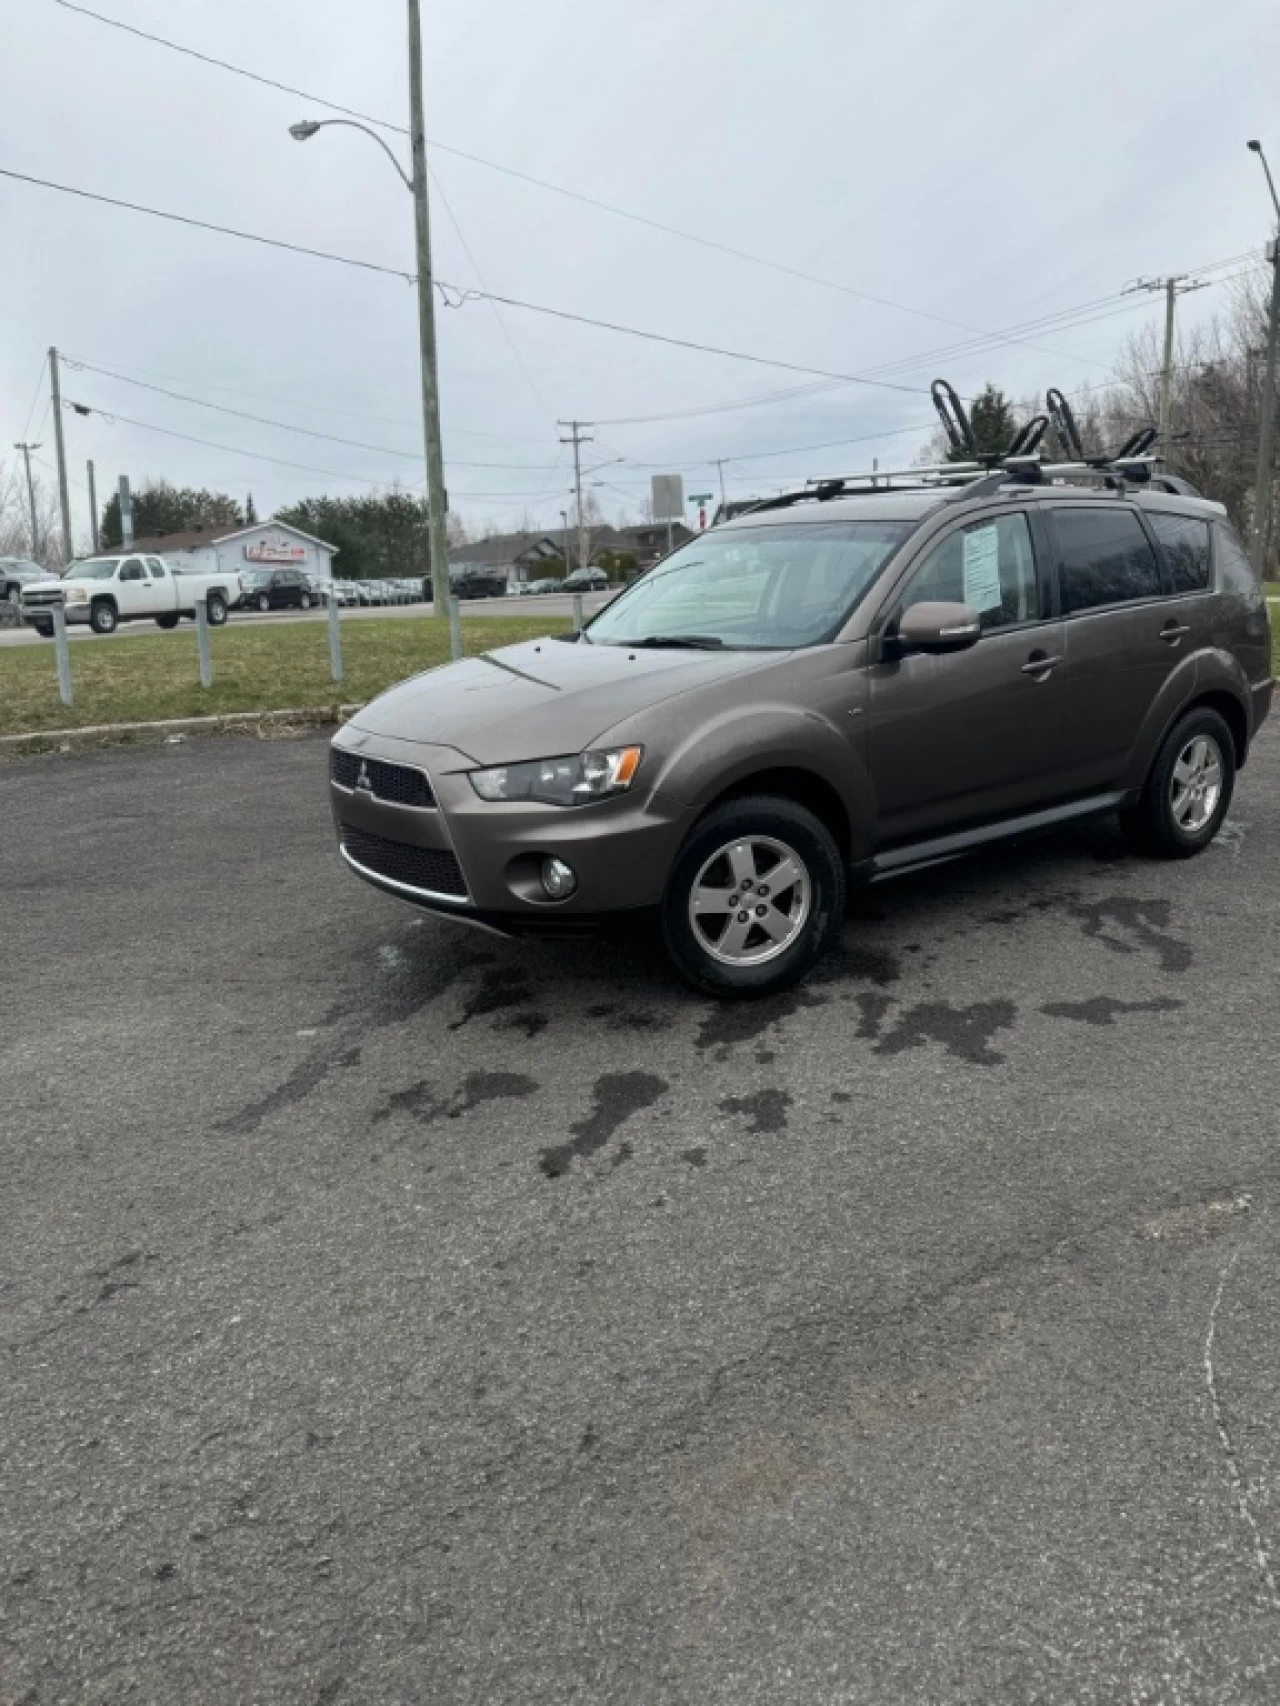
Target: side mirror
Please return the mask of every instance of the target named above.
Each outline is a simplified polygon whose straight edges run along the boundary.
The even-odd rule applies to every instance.
[[[899,619],[895,636],[901,649],[906,652],[942,653],[965,649],[976,643],[981,634],[980,616],[965,604],[948,602],[925,602],[909,606]]]

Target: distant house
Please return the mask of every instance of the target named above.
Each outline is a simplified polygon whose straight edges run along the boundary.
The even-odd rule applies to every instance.
[[[565,572],[565,538],[558,529],[556,533],[520,532],[492,536],[450,549],[450,571],[482,569],[501,574],[512,584],[540,578],[545,574]],[[668,530],[665,523],[646,523],[618,528],[600,525],[588,528],[588,562],[595,564],[612,553],[633,558],[637,569],[646,569],[668,552]],[[673,523],[671,531],[672,547],[678,547],[696,535],[682,523]],[[578,534],[571,528],[568,541],[568,566],[577,567]]]
[[[290,567],[299,569],[313,581],[330,581],[333,577],[333,560],[339,548],[283,522],[270,521],[247,526],[212,525],[175,533],[134,540],[129,547],[117,547],[118,555],[131,551],[159,556],[176,572],[244,573],[257,568]]]
[[[493,536],[450,549],[449,560],[451,571],[481,569],[504,575],[510,583],[540,578],[543,564],[554,572],[564,572],[563,545],[546,533],[518,532]]]

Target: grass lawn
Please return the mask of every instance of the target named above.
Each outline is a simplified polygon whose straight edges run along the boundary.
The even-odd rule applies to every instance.
[[[234,615],[228,625],[211,633],[215,685],[206,692],[199,683],[195,624],[184,623],[172,633],[73,640],[70,649],[74,704],[65,708],[58,697],[54,645],[0,647],[0,734],[67,729],[117,722],[139,722],[241,711],[319,707],[363,701],[403,678],[449,659],[448,624],[430,617],[360,619],[342,624],[344,679],[340,685],[330,681],[327,623],[237,625]],[[468,654],[570,628],[569,619],[502,616],[462,620],[463,648]]]

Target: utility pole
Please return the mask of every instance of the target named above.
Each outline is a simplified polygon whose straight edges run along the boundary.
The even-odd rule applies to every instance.
[[[410,87],[412,181],[415,209],[423,418],[429,516],[429,551],[435,615],[447,618],[451,597],[451,586],[448,568],[447,497],[445,485],[440,415],[423,92],[420,0],[408,0],[408,32]]]
[[[51,396],[55,441],[64,560],[69,563],[74,553],[71,526],[69,492],[62,415],[58,353],[56,348],[51,347],[48,352],[51,386]]]
[[[725,492],[724,467],[724,459],[715,459],[719,475],[721,510],[722,519],[727,519],[727,508]]]
[[[1272,267],[1272,280],[1264,386],[1260,411],[1260,428],[1255,488],[1251,558],[1258,581],[1264,580],[1271,518],[1272,442],[1276,404],[1277,346],[1280,339],[1280,236],[1270,243],[1268,257]],[[1258,155],[1263,168],[1280,230],[1280,201],[1266,156],[1259,141],[1250,139],[1247,147]]]
[[[1260,413],[1259,441],[1255,485],[1252,546],[1251,555],[1255,572],[1260,581],[1265,578],[1267,548],[1270,531],[1272,468],[1272,446],[1276,406],[1277,346],[1280,341],[1280,240],[1272,240],[1269,256],[1273,268],[1266,359]]]
[[[25,463],[31,531],[30,543],[31,557],[37,561],[40,553],[38,521],[33,479],[30,460],[31,454],[42,447],[40,443],[19,442],[13,446],[23,454]]]
[[[570,559],[570,528],[568,510],[560,510],[563,527],[563,555],[566,575],[569,571]]]
[[[132,505],[130,483],[127,475],[120,475],[118,483],[118,488],[122,546],[127,549],[132,546],[134,538]]]
[[[569,437],[561,437],[559,442],[573,445],[577,520],[579,568],[586,569],[588,560],[587,537],[583,509],[580,446],[593,441],[590,435],[583,433],[582,428],[590,423],[573,420],[557,422],[561,426],[568,426],[571,430]]]
[[[95,464],[90,458],[87,462],[87,479],[89,499],[91,514],[91,539],[93,553],[97,554],[100,548],[99,520],[96,497]]]
[[[1172,275],[1165,278],[1141,278],[1126,288],[1126,294],[1137,291],[1164,292],[1166,301],[1166,315],[1158,415],[1159,464],[1162,469],[1167,463],[1171,422],[1173,361],[1175,337],[1176,303],[1178,295],[1207,287],[1206,283],[1188,282],[1188,275]]]

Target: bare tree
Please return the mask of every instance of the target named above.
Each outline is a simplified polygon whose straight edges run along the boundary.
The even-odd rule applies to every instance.
[[[32,487],[35,499],[35,528],[33,537],[32,520],[24,467],[15,460],[7,466],[0,465],[0,555],[26,557],[56,572],[64,568],[67,558],[61,535],[60,512],[56,491],[38,474],[33,474]]]

